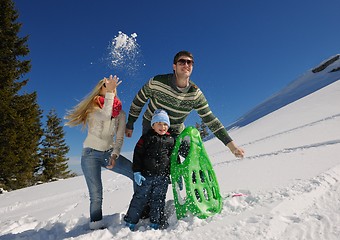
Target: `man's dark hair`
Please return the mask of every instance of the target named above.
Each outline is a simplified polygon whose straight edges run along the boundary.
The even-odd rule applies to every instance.
[[[184,56],[189,57],[193,60],[194,60],[192,53],[191,53],[187,51],[181,51],[177,53],[174,58],[173,64],[176,64],[177,62],[180,58],[180,57]]]

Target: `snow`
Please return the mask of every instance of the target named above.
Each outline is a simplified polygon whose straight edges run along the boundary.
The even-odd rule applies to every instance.
[[[222,212],[204,220],[190,216],[177,221],[174,211],[172,189],[170,185],[167,197],[167,211],[170,215],[169,219],[170,227],[165,230],[150,230],[141,224],[138,231],[132,232],[121,224],[122,214],[126,212],[132,196],[132,182],[123,176],[107,171],[103,171],[104,196],[103,211],[108,228],[102,230],[92,231],[88,229],[89,213],[89,197],[84,177],[80,176],[70,179],[58,181],[0,194],[0,240],[19,239],[171,239],[250,239],[254,240],[273,239],[339,239],[340,233],[340,109],[338,104],[340,100],[340,80],[334,82],[279,109],[247,125],[229,131],[234,141],[245,149],[247,157],[237,160],[217,138],[205,142],[205,147],[213,164],[220,187],[221,194],[225,197],[231,192],[244,193],[245,196],[224,199]]]
[[[113,38],[108,47],[109,52],[108,53],[109,56],[108,59],[110,63],[109,66],[114,69],[119,70],[123,69],[127,72],[131,72],[133,73],[137,72],[140,67],[141,63],[140,64],[141,58],[141,52],[139,44],[137,42],[137,34],[133,33],[129,36],[123,32],[119,31],[117,36]]]

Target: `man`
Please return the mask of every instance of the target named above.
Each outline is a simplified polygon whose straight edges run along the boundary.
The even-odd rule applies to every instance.
[[[228,134],[224,126],[214,115],[211,111],[204,95],[197,85],[190,80],[190,76],[193,70],[194,60],[193,55],[187,51],[180,51],[175,55],[173,63],[173,74],[158,75],[149,80],[139,91],[135,97],[131,105],[125,132],[127,137],[131,137],[133,132],[133,126],[140,114],[146,102],[149,100],[147,108],[143,116],[143,134],[147,132],[150,128],[150,124],[153,114],[156,109],[164,109],[169,115],[171,126],[170,132],[176,138],[184,128],[184,121],[192,110],[196,110],[198,114],[206,125],[213,133],[216,137],[224,143],[236,157],[244,157],[244,150],[236,145]]]

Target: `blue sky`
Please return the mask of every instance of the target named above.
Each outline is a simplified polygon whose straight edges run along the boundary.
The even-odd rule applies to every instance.
[[[38,0],[15,0],[15,5],[19,13],[19,22],[23,23],[20,35],[29,35],[28,45],[30,50],[28,59],[32,60],[32,68],[30,73],[25,76],[30,80],[24,91],[38,91],[38,102],[45,114],[53,107],[61,117],[89,92],[101,77],[117,74],[123,82],[119,88],[119,95],[123,103],[123,109],[128,112],[132,99],[145,82],[154,75],[172,72],[172,59],[179,50],[187,50],[193,53],[195,62],[192,79],[203,91],[213,112],[226,126],[298,77],[324,60],[339,53],[339,44],[340,34],[338,30],[340,1],[293,0],[277,1],[270,0],[256,1],[251,0],[239,1],[201,1],[197,0],[177,1],[159,1],[65,0],[54,1]],[[141,66],[132,74],[123,69],[114,69],[106,58],[109,52],[107,48],[119,31],[129,35],[136,33],[139,46]],[[86,133],[79,128],[65,127],[66,141],[70,148],[69,157],[78,159]],[[140,136],[141,118],[136,123],[133,138],[125,140],[123,151],[131,151]],[[187,120],[187,126],[200,120],[194,111]]]

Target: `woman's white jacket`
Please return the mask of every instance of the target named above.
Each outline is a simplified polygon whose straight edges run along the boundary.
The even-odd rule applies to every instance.
[[[126,116],[125,111],[121,110],[118,116],[112,119],[112,110],[114,98],[114,93],[107,92],[105,96],[104,105],[102,109],[98,107],[99,108],[89,114],[88,119],[88,134],[83,144],[84,148],[88,147],[100,151],[106,151],[113,148],[112,154],[119,156],[123,144],[125,131],[126,120]]]

